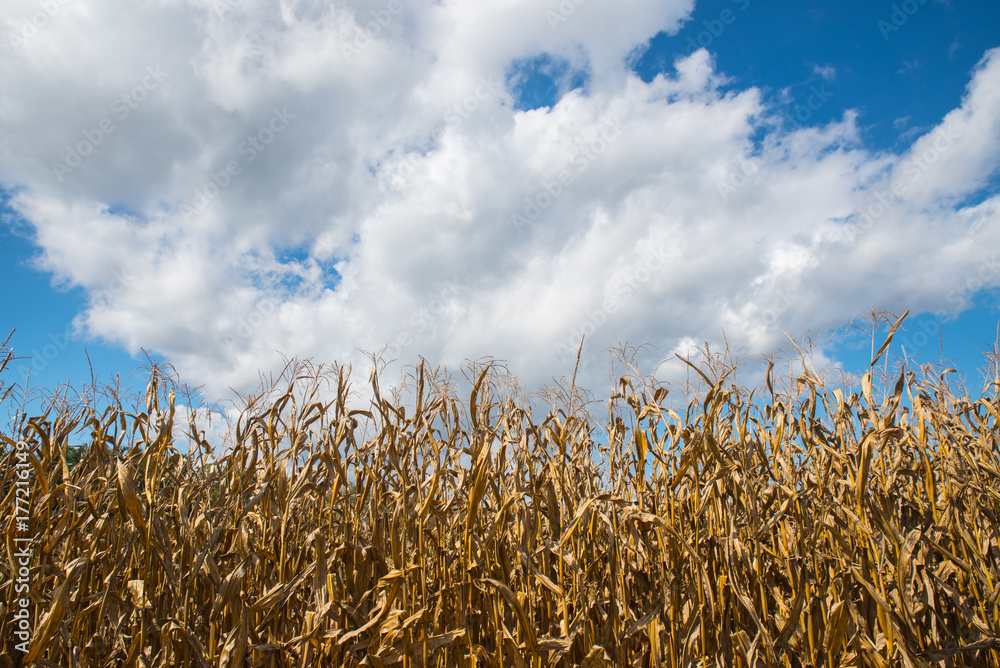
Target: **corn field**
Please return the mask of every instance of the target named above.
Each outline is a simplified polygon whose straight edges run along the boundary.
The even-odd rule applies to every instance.
[[[5,557],[0,568],[2,665],[73,666],[532,666],[1000,666],[1000,409],[996,389],[978,399],[956,396],[942,378],[905,372],[881,388],[866,374],[857,393],[828,388],[809,370],[797,378],[798,391],[776,392],[770,382],[753,393],[703,366],[691,365],[703,390],[681,409],[668,408],[666,391],[630,366],[618,380],[604,420],[596,420],[572,399],[537,423],[496,365],[474,366],[466,398],[459,399],[441,371],[419,365],[406,380],[409,399],[382,396],[377,373],[368,378],[369,404],[352,409],[350,371],[293,364],[278,389],[247,398],[228,443],[208,443],[193,412],[180,425],[174,386],[154,367],[145,396],[132,407],[89,400],[20,421],[14,433],[0,434]],[[28,593],[14,593],[18,574],[17,475],[20,452],[30,464]],[[31,641],[18,652],[18,598],[26,598]],[[84,433],[86,446],[74,460],[71,439]]]

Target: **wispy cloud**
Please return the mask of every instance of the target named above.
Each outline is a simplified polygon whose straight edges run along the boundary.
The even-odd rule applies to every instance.
[[[813,73],[817,76],[827,81],[835,81],[837,73],[835,68],[831,65],[819,66],[817,65],[813,67]]]

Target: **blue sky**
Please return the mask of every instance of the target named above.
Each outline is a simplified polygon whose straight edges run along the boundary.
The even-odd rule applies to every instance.
[[[870,342],[859,336],[830,340],[829,332],[872,308],[912,315],[898,340],[918,363],[950,360],[973,381],[998,328],[1000,222],[1000,4],[980,2],[852,2],[766,3],[753,0],[508,3],[502,10],[474,2],[196,2],[124,8],[109,2],[69,2],[41,19],[36,0],[5,3],[0,113],[0,326],[21,358],[11,378],[46,387],[91,378],[85,349],[101,381],[130,374],[151,355],[215,399],[255,388],[259,372],[280,369],[284,355],[366,364],[365,351],[385,350],[402,365],[423,357],[452,367],[488,355],[506,360],[530,389],[571,371],[571,350],[587,334],[583,379],[601,389],[606,347],[625,341],[655,345],[649,365],[707,341],[752,358],[808,334],[818,342],[815,364],[861,371]],[[683,374],[665,366],[663,381]]]

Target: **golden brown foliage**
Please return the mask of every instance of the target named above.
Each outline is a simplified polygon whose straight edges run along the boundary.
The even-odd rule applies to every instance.
[[[14,509],[15,445],[20,438],[32,453],[31,644],[27,658],[15,651],[12,616],[15,524],[12,510],[4,514],[2,665],[29,659],[51,666],[646,666],[929,666],[1000,666],[1000,461],[997,398],[956,398],[942,382],[902,374],[879,402],[866,375],[859,395],[827,389],[808,371],[796,397],[768,391],[765,401],[697,367],[708,391],[679,414],[665,407],[666,392],[629,371],[610,400],[606,444],[594,440],[595,425],[573,408],[553,411],[538,425],[524,406],[503,395],[490,366],[477,369],[468,403],[455,400],[438,374],[421,366],[412,377],[410,406],[384,398],[373,375],[371,410],[350,410],[348,372],[322,377],[297,365],[281,393],[247,400],[229,447],[214,452],[191,418],[189,451],[174,439],[175,396],[154,370],[143,410],[97,409],[89,402],[74,412],[30,419],[19,434],[6,435],[0,473],[5,509]],[[88,450],[71,470],[67,460],[69,438],[81,428],[89,432]],[[331,381],[335,399],[322,401],[322,380]]]

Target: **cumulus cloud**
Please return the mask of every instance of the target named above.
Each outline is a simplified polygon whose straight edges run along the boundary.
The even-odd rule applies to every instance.
[[[783,333],[835,327],[866,307],[958,310],[962,305],[949,298],[984,249],[1000,247],[997,197],[970,201],[996,172],[1000,151],[1000,50],[985,53],[959,106],[899,156],[866,149],[851,111],[829,125],[787,127],[756,89],[732,90],[705,49],[677,61],[675,70],[645,83],[627,69],[628,55],[660,31],[676,31],[693,9],[690,0],[593,3],[378,0],[352,2],[177,0],[134,5],[66,1],[34,34],[24,28],[38,4],[19,0],[6,3],[8,57],[0,61],[1,184],[17,192],[10,202],[36,228],[40,268],[88,291],[89,302],[78,324],[87,332],[135,352],[141,346],[172,361],[183,377],[217,395],[256,384],[259,369],[281,367],[282,354],[363,363],[362,349],[456,365],[487,355],[505,359],[530,387],[569,372],[581,335],[594,359],[583,380],[597,383],[598,350],[624,340],[653,343],[665,356],[694,342],[726,340],[739,351],[758,354],[782,343]],[[531,73],[554,78],[552,104],[526,109],[519,85]]]

